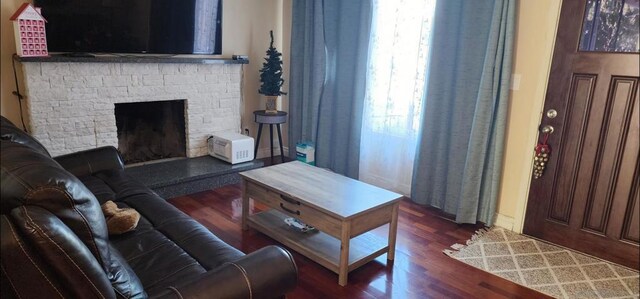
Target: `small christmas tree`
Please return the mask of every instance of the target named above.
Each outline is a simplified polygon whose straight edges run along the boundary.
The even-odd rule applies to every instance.
[[[273,45],[274,40],[273,35],[273,31],[270,31],[271,42],[269,48],[266,52],[267,56],[260,72],[260,77],[261,85],[258,93],[268,96],[276,96],[285,95],[288,94],[280,90],[284,82],[282,78],[282,62],[281,58],[282,54],[276,50],[276,49]]]

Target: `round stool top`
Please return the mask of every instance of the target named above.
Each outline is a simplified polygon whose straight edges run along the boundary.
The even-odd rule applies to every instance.
[[[267,114],[265,110],[258,110],[253,112],[255,117],[255,122],[265,124],[277,124],[286,123],[287,113],[287,112],[282,111],[278,111],[275,113],[268,113]]]

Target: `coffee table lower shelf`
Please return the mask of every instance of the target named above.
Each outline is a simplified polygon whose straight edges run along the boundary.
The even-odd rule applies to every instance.
[[[247,224],[251,227],[278,241],[284,245],[305,256],[334,272],[339,274],[340,255],[341,241],[323,232],[317,230],[305,233],[299,232],[288,226],[283,219],[290,217],[276,210],[269,210],[254,214],[248,217]],[[349,272],[363,265],[388,251],[388,242],[370,231],[350,239],[349,252],[348,272]]]

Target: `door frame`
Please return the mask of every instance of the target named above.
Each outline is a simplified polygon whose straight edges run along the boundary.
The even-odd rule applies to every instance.
[[[524,161],[528,161],[526,165],[522,170],[520,183],[515,212],[513,220],[512,230],[517,233],[522,233],[523,229],[530,187],[532,178],[534,149],[537,143],[539,135],[538,127],[541,123],[550,73],[553,60],[553,56],[563,0],[558,0],[553,7],[554,10],[549,12],[547,21],[553,22],[555,30],[549,36],[550,42],[546,44],[544,51],[545,57],[549,58],[545,66],[545,71],[541,72],[538,78],[530,78],[537,81],[535,94],[530,98],[535,101],[536,115],[531,117],[527,132],[528,136],[527,147],[532,151],[522,153]]]

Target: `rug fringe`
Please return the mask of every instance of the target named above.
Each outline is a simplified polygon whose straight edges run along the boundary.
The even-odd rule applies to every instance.
[[[465,247],[465,245],[457,243],[455,244],[454,244],[450,246],[452,249],[459,250]]]
[[[456,251],[448,249],[444,249],[443,252],[446,255],[450,257],[452,257],[459,251]]]
[[[485,234],[491,230],[488,228],[484,228],[477,230],[474,235],[473,234],[469,240],[467,240],[466,245],[471,245],[476,242]]]
[[[483,228],[478,230],[472,235],[470,239],[466,241],[466,245],[462,244],[456,243],[450,246],[452,248],[450,249],[444,249],[443,252],[446,255],[452,257],[458,252],[462,249],[476,242],[486,233],[490,231],[490,228]]]

